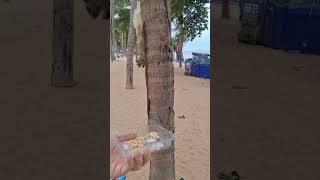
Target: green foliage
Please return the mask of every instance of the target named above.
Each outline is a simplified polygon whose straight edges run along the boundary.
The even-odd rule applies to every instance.
[[[130,6],[130,0],[115,0],[115,6],[114,4],[115,11],[114,9],[115,14],[117,14],[121,11],[123,10],[127,10],[127,11],[130,9],[124,9],[128,6]]]
[[[130,10],[125,8],[125,7],[130,6],[130,0],[115,0],[114,11],[115,15],[114,22],[115,33],[115,37],[117,44],[121,45],[122,32],[126,38],[129,30],[130,14]],[[126,39],[123,40],[126,41]]]
[[[186,2],[186,0],[171,0],[171,19],[173,20],[177,17],[178,17],[179,14],[181,14],[183,9]]]
[[[189,40],[193,40],[198,36],[200,37],[202,32],[207,29],[208,29],[208,8],[204,6],[207,3],[202,0],[173,0],[171,1],[172,11],[172,19],[175,25],[175,29],[173,30],[181,32],[181,27],[183,28],[185,33],[185,38],[184,36],[185,41]]]

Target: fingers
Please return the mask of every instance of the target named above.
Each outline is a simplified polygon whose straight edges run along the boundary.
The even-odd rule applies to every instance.
[[[138,152],[134,153],[134,165],[132,170],[138,170],[142,167],[143,163],[143,155],[141,151],[136,151]]]
[[[134,154],[131,154],[131,155],[127,157],[128,167],[129,167],[128,170],[132,170],[135,165],[134,158]]]
[[[122,134],[118,136],[118,138],[120,142],[127,141],[134,139],[137,137],[137,134],[132,132],[130,133]]]
[[[143,151],[137,151],[129,156],[127,158],[128,166],[131,168],[128,168],[132,171],[134,171],[138,170],[147,163],[150,159],[151,153],[148,149],[144,149]]]
[[[144,149],[143,152],[143,162],[142,166],[143,166],[150,160],[151,154],[150,150],[148,149]]]

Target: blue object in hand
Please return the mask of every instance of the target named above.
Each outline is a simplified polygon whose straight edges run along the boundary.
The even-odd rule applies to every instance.
[[[120,177],[119,176],[118,180],[126,180],[126,176],[125,175]]]

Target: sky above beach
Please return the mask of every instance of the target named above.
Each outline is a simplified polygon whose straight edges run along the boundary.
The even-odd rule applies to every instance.
[[[208,7],[208,29],[202,32],[201,36],[200,37],[196,37],[193,41],[189,41],[185,43],[183,50],[184,51],[188,51],[186,52],[193,51],[206,52],[210,52],[210,22],[209,24],[210,11],[209,6],[210,8],[210,4],[206,4],[206,7]]]
[[[184,44],[183,50],[184,54],[184,58],[191,58],[192,56],[191,52],[203,52],[210,53],[210,21],[209,23],[210,17],[210,3],[208,3],[205,5],[208,9],[208,19],[207,17],[208,25],[208,29],[202,32],[200,37],[196,37],[193,41],[189,41]],[[172,37],[173,37],[176,32],[172,32]],[[130,9],[130,5],[126,8]]]

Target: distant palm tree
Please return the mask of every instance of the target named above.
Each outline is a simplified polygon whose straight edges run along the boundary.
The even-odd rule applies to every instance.
[[[129,89],[133,89],[133,59],[134,51],[133,53],[134,43],[134,31],[133,20],[134,10],[136,9],[137,5],[137,0],[131,0],[130,18],[129,28],[128,39],[128,43],[127,48],[128,46],[127,59],[127,63],[126,80],[126,88]]]
[[[111,4],[110,3],[111,17],[110,21],[111,23],[111,31],[110,46],[110,53],[112,63],[114,60],[115,62],[115,54],[114,56],[115,50],[114,52],[115,48],[114,50],[115,34],[114,19],[114,0],[110,0]]]

